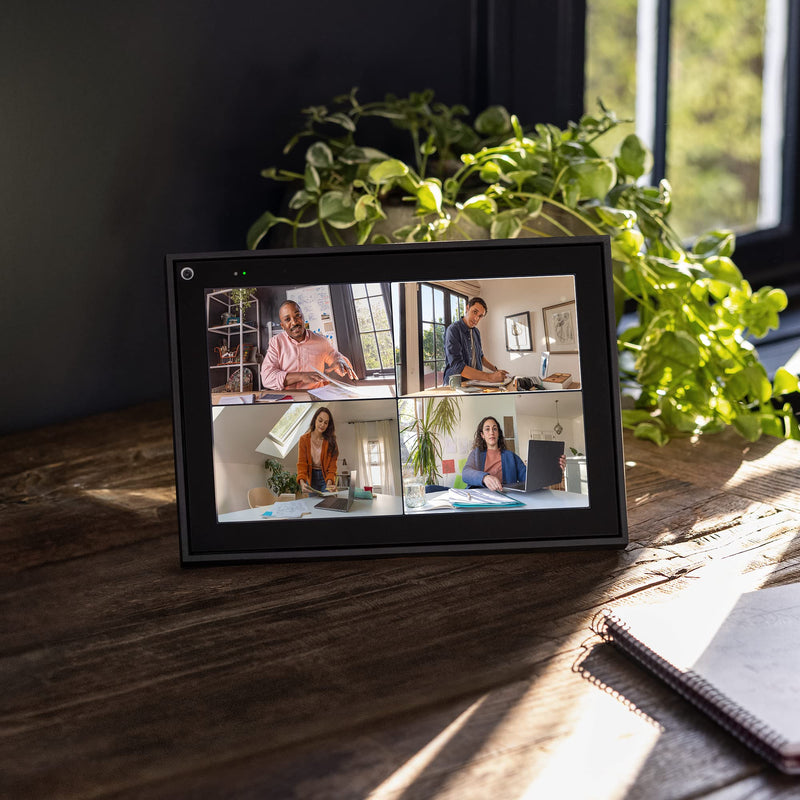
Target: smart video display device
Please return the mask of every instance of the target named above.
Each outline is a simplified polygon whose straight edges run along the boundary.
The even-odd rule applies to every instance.
[[[573,547],[620,547],[628,543],[610,249],[606,236],[578,238],[456,242],[178,255],[166,258],[180,554],[182,565],[405,554],[502,552]]]

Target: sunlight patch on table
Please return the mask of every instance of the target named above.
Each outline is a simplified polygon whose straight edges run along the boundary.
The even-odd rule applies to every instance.
[[[84,490],[84,494],[93,499],[110,505],[133,510],[168,504],[175,504],[175,487],[130,490],[110,489]]]
[[[426,745],[409,759],[388,778],[370,792],[366,799],[390,796],[395,793],[401,794],[423,774],[481,706],[485,700],[485,696],[473,703]]]

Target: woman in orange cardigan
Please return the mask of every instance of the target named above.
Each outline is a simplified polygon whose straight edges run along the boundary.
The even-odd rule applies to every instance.
[[[338,457],[338,449],[333,418],[328,408],[320,407],[313,415],[308,432],[300,437],[298,444],[297,476],[301,491],[307,492],[311,487],[320,491],[335,491],[336,469]]]

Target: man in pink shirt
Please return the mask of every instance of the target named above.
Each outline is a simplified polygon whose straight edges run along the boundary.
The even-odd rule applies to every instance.
[[[269,389],[310,389],[325,385],[326,381],[318,373],[332,372],[357,380],[350,361],[333,347],[326,338],[306,329],[304,316],[298,304],[293,301],[286,301],[279,309],[279,321],[283,331],[271,339],[261,367],[262,386]]]

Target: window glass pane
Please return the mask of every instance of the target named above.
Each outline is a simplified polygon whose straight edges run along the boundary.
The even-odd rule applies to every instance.
[[[435,313],[434,320],[437,322],[444,322],[444,292],[437,288],[434,292],[434,302],[435,306],[434,313]]]
[[[389,321],[384,302],[383,295],[375,297],[371,297],[369,301],[375,330],[388,330],[390,326]]]
[[[279,444],[284,444],[288,439],[296,428],[303,423],[306,416],[312,414],[315,407],[300,403],[295,403],[288,408],[269,433],[269,437]]]
[[[391,293],[393,309],[393,313],[392,317],[394,338],[397,343],[398,347],[396,354],[396,365],[401,363],[400,355],[401,333],[401,320],[400,285],[394,282],[391,286]]]
[[[432,363],[424,363],[423,368],[423,389],[432,388],[435,384],[435,365]]]
[[[433,297],[432,288],[424,283],[421,287],[421,316],[422,320],[433,321]]]
[[[376,295],[382,295],[382,289],[380,283],[367,283],[366,288],[367,294],[371,296]]]
[[[393,368],[394,352],[392,337],[390,333],[387,331],[377,333],[377,339],[379,352],[382,368],[387,369]]]
[[[354,298],[361,298],[365,297],[367,292],[364,283],[357,283],[352,285],[352,293]]]
[[[368,370],[380,370],[381,366],[376,339],[374,333],[361,333],[361,339],[362,349],[364,358],[365,366]]]
[[[587,0],[585,85],[584,106],[586,113],[592,114],[598,110],[597,100],[601,99],[605,106],[615,112],[618,119],[633,119],[635,115],[636,95],[637,27],[637,0]],[[598,140],[595,146],[604,155],[610,155],[622,139],[634,130],[632,125],[621,125],[614,131]]]
[[[436,358],[439,360],[444,360],[445,354],[445,350],[444,343],[446,326],[438,324],[435,327],[435,348]]]
[[[359,299],[354,301],[355,310],[359,329],[359,331],[365,331],[372,330],[373,326],[370,311],[368,299]]]
[[[672,185],[674,206],[670,221],[678,233],[686,237],[717,227],[754,228],[758,220],[761,158],[761,132],[766,0],[672,0],[672,12],[669,99],[669,121],[667,139],[667,177]]]
[[[423,360],[429,361],[435,358],[434,334],[433,325],[429,323],[422,323],[422,344]]]
[[[456,295],[450,295],[450,322],[456,321],[459,317],[459,297]]]

